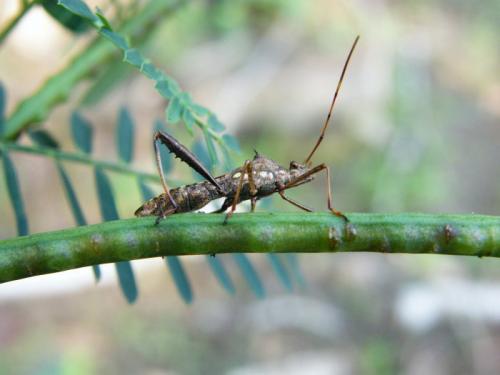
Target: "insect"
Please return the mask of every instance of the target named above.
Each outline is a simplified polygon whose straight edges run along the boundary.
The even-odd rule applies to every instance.
[[[229,210],[225,217],[224,224],[233,215],[237,204],[243,201],[250,200],[252,213],[255,209],[256,203],[261,198],[277,193],[286,201],[299,208],[308,212],[313,211],[285,195],[286,190],[312,181],[317,173],[325,170],[327,183],[327,201],[328,209],[335,215],[349,222],[346,216],[332,206],[332,199],[329,167],[323,163],[313,167],[311,159],[322,141],[330,121],[334,106],[348,65],[359,38],[358,35],[354,41],[343,67],[328,113],[318,139],[304,163],[291,161],[288,169],[281,166],[276,162],[259,154],[256,150],[253,160],[246,160],[243,166],[221,176],[213,177],[192,152],[167,133],[159,130],[154,136],[154,146],[156,158],[156,162],[164,192],[158,196],[149,200],[136,210],[135,216],[157,216],[156,224],[162,219],[172,214],[194,211],[201,208],[215,199],[225,198],[221,208],[214,212],[219,213]],[[169,151],[186,163],[207,180],[171,189],[167,185],[162,167],[159,144],[165,145]]]

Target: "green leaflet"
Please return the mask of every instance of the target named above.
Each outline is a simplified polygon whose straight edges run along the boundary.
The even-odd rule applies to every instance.
[[[293,286],[292,282],[285,265],[282,262],[279,255],[270,253],[271,254],[267,254],[269,260],[273,269],[277,275],[279,280],[288,291],[293,291]]]
[[[251,289],[258,298],[265,298],[265,291],[257,273],[246,255],[242,253],[237,253],[232,255],[234,259],[241,271],[246,281]]]
[[[193,153],[199,160],[205,168],[206,168],[210,171],[212,171],[213,165],[209,155],[205,146],[201,140],[196,140],[191,148],[191,149]],[[197,180],[201,180],[203,179],[196,171],[192,170],[193,177]]]
[[[186,111],[188,110],[184,111],[183,110],[182,117],[183,121],[187,130],[191,136],[194,136],[194,128],[196,121],[191,111]]]
[[[78,113],[79,112],[74,111],[71,116],[71,121],[70,119],[71,127],[71,135],[74,143],[78,149],[88,154],[92,152],[92,142],[93,130],[91,124]]]
[[[79,0],[58,0],[58,5],[62,5],[65,8],[71,12],[84,18],[91,22],[96,22],[100,20],[96,17],[84,2]]]
[[[229,294],[235,294],[236,289],[220,258],[220,257],[211,256],[207,256],[207,260],[210,266],[212,271],[216,277],[219,282],[223,287]]]
[[[134,275],[130,260],[115,263],[115,267],[117,272],[120,286],[123,293],[125,297],[130,304],[134,303],[137,299],[138,295],[138,292]]]
[[[225,142],[228,147],[237,153],[241,153],[241,151],[238,140],[233,136],[229,134],[226,134],[222,136],[223,141]]]
[[[133,158],[133,145],[134,125],[133,121],[129,112],[126,108],[122,107],[119,112],[118,121],[116,129],[116,136],[118,152],[119,158],[126,163],[130,163]]]
[[[82,210],[78,201],[75,191],[67,174],[62,164],[59,160],[56,160],[56,166],[57,170],[62,182],[66,197],[77,226],[83,226],[88,224],[85,218]],[[99,265],[94,265],[96,266],[92,266],[94,274],[95,279],[98,283],[101,277],[101,271]]]
[[[45,130],[41,129],[35,129],[37,130],[32,130],[28,131],[28,134],[31,140],[35,143],[42,146],[50,148],[58,149],[59,145],[57,141]]]
[[[289,253],[284,255],[286,256],[285,257],[289,266],[289,268],[291,272],[294,276],[296,282],[300,288],[306,288],[307,285],[304,277],[301,271],[298,260],[298,254]]]
[[[225,126],[219,121],[215,114],[211,114],[208,119],[208,126],[213,130],[218,133],[223,131],[225,130]]]
[[[5,150],[0,150],[0,157],[2,158],[4,174],[8,193],[15,215],[18,234],[20,236],[24,236],[29,234],[28,222],[24,207],[24,205],[14,164],[12,162],[8,154]]]
[[[212,164],[215,165],[218,161],[218,160],[213,141],[211,134],[208,132],[207,128],[203,128],[203,133],[205,140],[209,156]]]
[[[192,290],[190,284],[183,267],[178,257],[176,256],[166,256],[166,262],[168,266],[173,279],[179,293],[183,299],[187,304],[191,303],[193,299],[193,295]]]
[[[166,119],[168,123],[172,124],[176,124],[181,118],[182,113],[184,109],[183,103],[181,101],[179,97],[180,96],[174,96],[170,101],[166,110]]]
[[[87,21],[80,16],[76,15],[72,13],[60,6],[53,0],[43,0],[39,2],[43,7],[48,14],[49,14],[67,29],[73,32],[77,33],[81,33],[89,29],[89,25]]]
[[[118,220],[118,213],[114,197],[109,180],[101,168],[97,167],[95,169],[95,175],[96,187],[101,215],[104,221]],[[118,275],[120,286],[124,295],[129,303],[134,303],[138,297],[138,292],[132,268],[129,262],[119,262],[115,264]]]

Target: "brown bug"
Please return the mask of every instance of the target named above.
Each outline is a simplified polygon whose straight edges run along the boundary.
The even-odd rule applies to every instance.
[[[282,167],[278,163],[255,152],[254,159],[245,161],[243,166],[221,176],[213,177],[192,152],[185,147],[169,134],[158,130],[154,137],[154,145],[156,157],[156,162],[164,190],[162,194],[146,202],[136,210],[135,216],[157,216],[156,223],[167,216],[176,213],[190,212],[201,208],[213,200],[220,198],[225,198],[221,208],[214,212],[221,213],[231,208],[226,215],[224,223],[232,216],[238,203],[247,200],[251,200],[251,211],[254,211],[258,199],[277,193],[286,201],[308,212],[313,211],[286,196],[284,191],[311,181],[316,173],[325,171],[327,182],[327,202],[328,208],[332,213],[348,222],[347,216],[333,208],[332,202],[329,167],[323,163],[312,168],[311,159],[323,139],[330,120],[337,97],[348,65],[359,38],[358,35],[351,48],[345,63],[325,121],[319,137],[314,147],[303,164],[294,161],[290,162],[289,169]],[[159,142],[163,143],[174,155],[186,163],[207,180],[201,182],[170,189],[165,180],[159,148]]]

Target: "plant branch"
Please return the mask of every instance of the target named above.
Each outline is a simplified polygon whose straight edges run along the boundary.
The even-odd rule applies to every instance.
[[[82,153],[76,153],[61,151],[57,149],[47,147],[32,145],[34,146],[26,146],[11,142],[0,142],[0,149],[4,148],[10,151],[15,151],[49,157],[58,160],[64,160],[101,168],[111,171],[140,178],[149,181],[160,182],[159,175],[139,171],[134,169],[127,164],[122,162],[121,163],[95,160],[89,155]]]
[[[16,139],[23,130],[35,123],[43,121],[53,107],[66,99],[74,85],[83,79],[91,76],[96,67],[102,65],[115,54],[116,48],[106,40],[99,37],[94,40],[78,55],[73,58],[66,67],[52,76],[41,86],[39,90],[20,102],[5,123],[3,138],[11,141]],[[172,14],[180,5],[181,1],[150,1],[136,14],[129,20],[125,21],[120,31],[132,37],[143,34],[147,30],[165,14]]]
[[[154,257],[175,255],[216,254],[237,252],[260,253],[305,252],[362,252],[440,254],[500,257],[500,217],[476,215],[382,214],[347,214],[352,223],[346,226],[340,218],[328,213],[269,213],[235,214],[227,225],[223,225],[223,215],[192,213],[171,216],[154,226],[155,218],[128,219],[40,234],[0,241],[0,283],[28,277],[98,264]]]

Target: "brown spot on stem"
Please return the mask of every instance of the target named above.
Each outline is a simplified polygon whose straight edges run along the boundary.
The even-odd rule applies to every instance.
[[[340,236],[336,228],[334,227],[329,227],[328,233],[328,237],[331,250],[336,248],[340,241]]]
[[[391,251],[391,246],[388,238],[385,234],[381,242],[381,251],[384,253],[390,253]]]
[[[457,236],[456,229],[449,224],[446,224],[444,227],[444,231],[445,243],[447,244],[451,242],[456,236],[456,234]]]
[[[90,239],[92,249],[96,252],[98,252],[99,248],[99,247],[103,241],[103,238],[101,234],[95,233],[97,234],[92,234],[91,238]]]
[[[356,238],[357,234],[357,230],[354,225],[350,222],[347,222],[345,228],[345,235],[346,241],[352,241]]]

